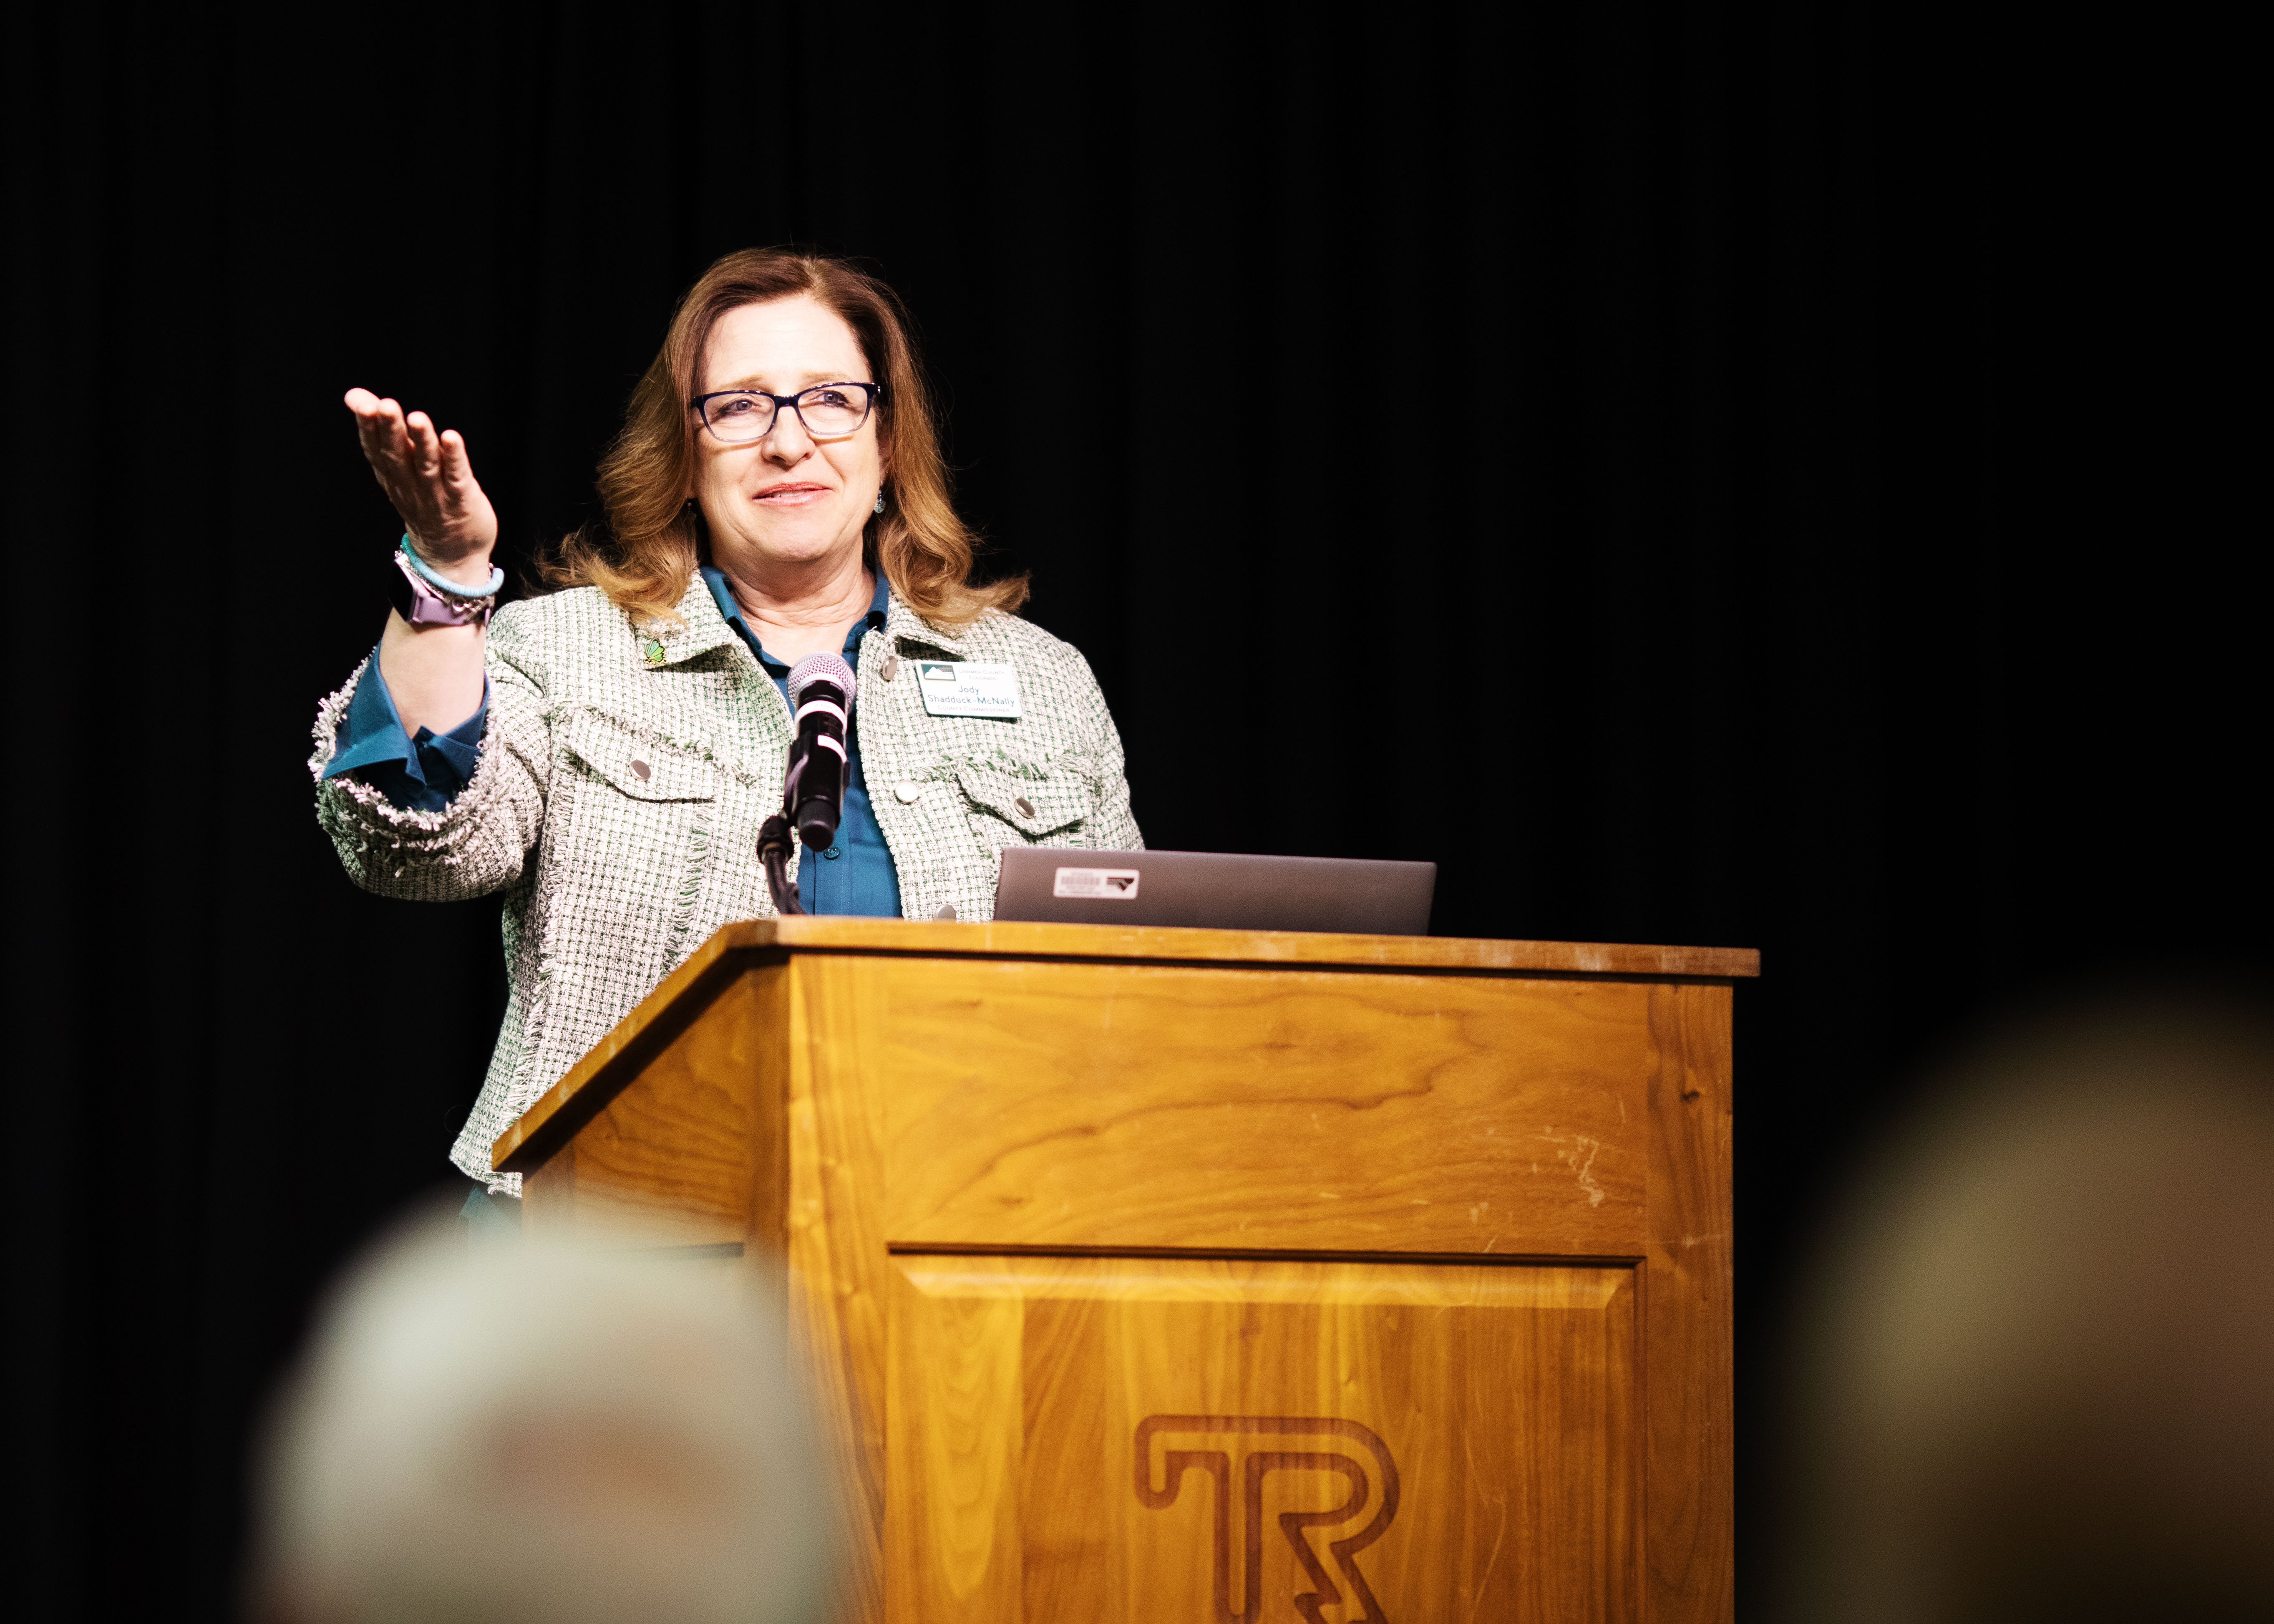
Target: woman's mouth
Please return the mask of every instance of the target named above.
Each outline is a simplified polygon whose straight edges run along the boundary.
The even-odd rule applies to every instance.
[[[828,487],[810,482],[786,482],[764,487],[754,494],[753,500],[768,505],[788,506],[809,503],[827,494]]]

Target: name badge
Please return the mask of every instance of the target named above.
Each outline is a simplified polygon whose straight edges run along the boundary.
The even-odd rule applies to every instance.
[[[1022,714],[1015,666],[1006,663],[921,661],[916,663],[917,684],[927,714],[936,717],[978,717],[1018,719]]]

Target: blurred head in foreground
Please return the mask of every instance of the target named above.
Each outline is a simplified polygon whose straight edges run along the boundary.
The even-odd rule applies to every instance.
[[[1808,1529],[1792,1593],[1793,1616],[1826,1623],[2274,1617],[2274,1049],[2255,1018],[2227,1011],[2139,1005],[2052,1019],[1979,1054],[1955,1076],[1943,1107],[1891,1155],[1826,1258],[1799,1411]]]
[[[750,1276],[717,1264],[606,1259],[525,1245],[467,1246],[453,1226],[420,1227],[380,1249],[345,1279],[277,1409],[263,1465],[253,1608],[267,1624],[801,1624],[825,1617],[832,1567],[831,1493],[789,1370],[781,1315],[760,1308]]]

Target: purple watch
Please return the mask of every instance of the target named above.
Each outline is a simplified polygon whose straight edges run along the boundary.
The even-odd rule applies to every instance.
[[[485,625],[492,613],[498,587],[502,584],[502,571],[493,568],[489,590],[480,593],[440,590],[432,575],[410,552],[407,537],[391,557],[387,583],[389,604],[412,628],[443,626]]]

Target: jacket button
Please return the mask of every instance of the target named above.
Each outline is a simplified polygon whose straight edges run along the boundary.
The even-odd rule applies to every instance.
[[[882,680],[890,682],[896,676],[900,663],[896,656],[887,656],[882,662],[878,669],[878,673]]]
[[[629,763],[631,771],[638,779],[644,783],[651,778],[651,770],[647,763],[635,758]]]
[[[1036,815],[1034,806],[1024,797],[1014,798],[1013,806],[1021,816],[1030,819],[1035,818]]]
[[[923,793],[923,786],[912,782],[903,782],[895,786],[893,792],[897,800],[905,804],[912,804],[920,799]]]
[[[941,905],[933,916],[936,921],[954,921],[957,918],[957,910],[953,903]]]

